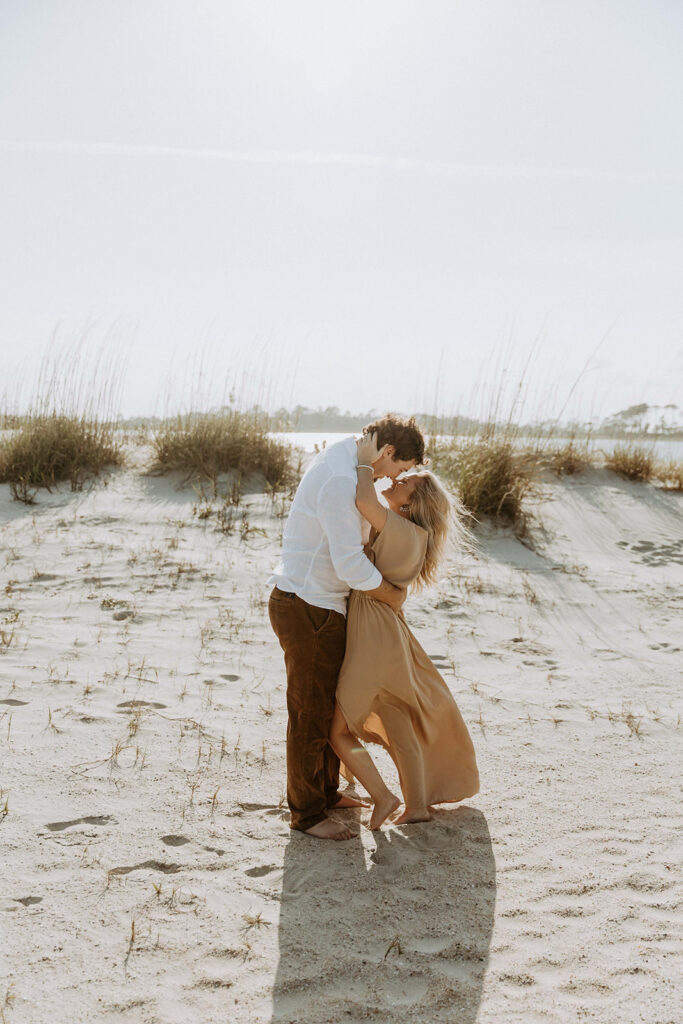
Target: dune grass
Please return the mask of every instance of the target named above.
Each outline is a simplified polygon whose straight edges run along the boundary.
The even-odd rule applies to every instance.
[[[89,351],[85,337],[70,345],[54,344],[46,353],[41,363],[33,395],[25,411],[6,411],[2,422],[9,434],[0,441],[0,483],[8,483],[13,497],[28,504],[34,501],[37,487],[50,490],[62,481],[68,481],[73,491],[80,490],[87,479],[98,474],[106,466],[117,466],[123,464],[123,452],[114,428],[115,414],[122,379],[121,366],[106,345]]]
[[[291,485],[294,473],[291,457],[291,447],[268,436],[270,427],[266,415],[242,412],[236,409],[226,409],[213,413],[193,412],[168,419],[152,432],[152,445],[154,453],[153,472],[160,473],[175,470],[183,471],[190,478],[204,478],[215,482],[219,474],[234,471],[240,476],[249,473],[260,473],[271,488],[284,488]]]
[[[542,460],[560,477],[567,475],[574,475],[582,472],[595,464],[595,455],[590,449],[587,442],[578,442],[574,439],[571,439],[561,446],[551,446],[544,451]]]
[[[655,459],[653,453],[640,446],[632,444],[616,444],[612,452],[605,456],[605,466],[626,479],[633,481],[649,482],[653,478],[655,469]]]
[[[430,441],[429,454],[434,471],[443,478],[447,485],[454,489],[468,512],[477,520],[486,517],[512,525],[521,537],[527,532],[527,518],[522,504],[530,486],[538,456],[528,449],[516,449],[511,432],[498,433],[492,431],[444,442]]]
[[[653,474],[654,478],[662,482],[667,490],[683,491],[683,463],[671,459],[669,460],[660,460],[655,463]]]
[[[46,414],[38,413],[24,417],[19,429],[0,443],[0,482],[9,483],[14,498],[27,502],[32,501],[31,488],[43,487],[49,491],[61,481],[69,481],[72,491],[81,489],[86,479],[97,474],[107,465],[121,465],[124,459],[111,425],[86,416],[71,416],[54,412]]]

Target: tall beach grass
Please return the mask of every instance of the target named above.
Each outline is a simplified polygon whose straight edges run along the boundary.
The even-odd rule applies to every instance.
[[[429,455],[435,472],[444,478],[448,486],[454,490],[469,513],[479,522],[484,516],[513,526],[522,536],[526,531],[526,520],[523,503],[531,482],[533,463],[526,452],[515,451],[512,440],[504,434],[500,436],[472,436],[444,442],[431,441]]]
[[[658,460],[655,464],[654,475],[657,480],[664,484],[665,489],[679,492],[683,491],[683,463],[677,461],[673,459],[667,460]]]
[[[0,441],[0,483],[8,483],[13,497],[26,503],[33,503],[37,487],[51,489],[63,481],[68,481],[72,490],[80,490],[87,479],[98,474],[107,466],[117,466],[123,464],[123,453],[115,431],[115,419],[122,379],[119,360],[103,347],[89,357],[82,340],[67,347],[55,346],[43,357],[33,395],[25,411],[5,409],[2,425],[8,433]]]
[[[215,482],[219,474],[232,471],[242,476],[252,473],[260,473],[271,489],[283,489],[292,485],[293,480],[292,451],[290,446],[269,436],[270,424],[267,414],[256,412],[244,412],[234,408],[227,408],[213,412],[192,412],[181,414],[162,422],[152,433],[152,445],[154,456],[152,471],[158,473],[174,470],[182,471],[189,478],[204,478]]]
[[[616,444],[613,449],[605,458],[605,465],[627,480],[649,482],[655,474],[656,461],[653,453],[638,445]]]

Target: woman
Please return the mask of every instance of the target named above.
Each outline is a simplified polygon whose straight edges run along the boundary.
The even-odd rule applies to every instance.
[[[353,590],[348,601],[346,652],[336,692],[336,706],[329,741],[345,767],[359,779],[375,803],[369,826],[376,830],[400,806],[400,799],[388,789],[360,740],[379,743],[387,750],[397,767],[405,808],[394,824],[431,820],[431,804],[458,801],[479,792],[479,778],[473,743],[449,688],[408,627],[402,612],[396,614],[387,606]],[[382,506],[374,490],[372,464],[380,456],[374,435],[358,440],[357,507],[372,526],[368,555],[386,578],[399,587],[420,586],[433,582],[448,539],[449,528],[455,524],[461,538],[466,541],[466,531],[455,519],[452,500],[433,474],[426,471],[399,478],[383,494],[389,508]]]

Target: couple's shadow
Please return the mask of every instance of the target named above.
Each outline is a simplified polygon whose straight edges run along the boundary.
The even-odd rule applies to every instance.
[[[459,1024],[472,1024],[477,1016],[493,926],[496,888],[495,863],[486,819],[480,811],[465,805],[453,810],[438,810],[434,821],[371,833],[364,829],[357,839],[343,842],[319,841],[293,831],[285,852],[278,939],[279,960],[273,993],[273,1023],[304,1021],[308,1024],[369,1019],[377,1021],[420,1021],[457,1020]],[[353,821],[354,812],[346,812],[346,821]]]

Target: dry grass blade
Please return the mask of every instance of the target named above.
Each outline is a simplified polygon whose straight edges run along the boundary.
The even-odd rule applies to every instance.
[[[128,963],[135,943],[136,935],[136,929],[135,920],[132,919],[127,951],[124,960],[124,975],[127,971]]]
[[[400,941],[400,936],[396,935],[391,942],[388,947],[384,955],[383,960],[386,960],[392,950],[395,949],[398,955],[402,955],[402,949]]]
[[[0,1008],[0,1021],[4,1024],[9,1021],[6,1011],[9,1012],[12,1008],[15,1000],[15,996],[11,983],[6,989],[2,1006]]]

